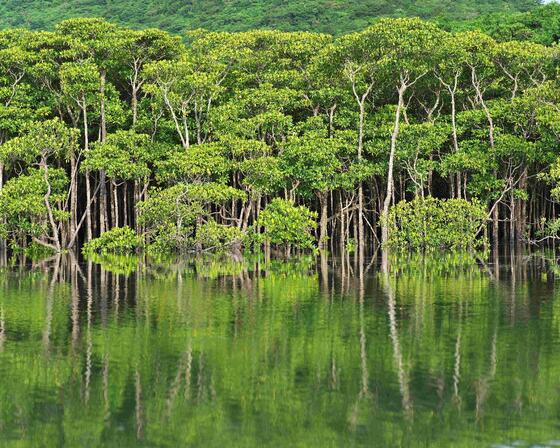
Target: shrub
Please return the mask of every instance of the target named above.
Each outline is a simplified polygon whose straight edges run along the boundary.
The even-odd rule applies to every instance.
[[[213,219],[208,222],[197,227],[195,245],[200,245],[200,248],[204,250],[212,250],[217,251],[230,249],[237,245],[240,246],[243,239],[243,233],[239,228],[235,227],[218,224]]]
[[[142,239],[130,227],[126,226],[124,227],[117,227],[105,232],[99,237],[85,244],[82,250],[84,254],[114,254],[123,255],[134,254],[141,247]]]
[[[306,206],[297,206],[290,201],[277,198],[272,200],[260,214],[257,223],[257,228],[264,227],[264,232],[260,235],[260,239],[275,244],[284,246],[290,244],[297,248],[310,249],[314,247],[315,238],[313,237],[312,232],[317,226],[317,213],[310,211]]]
[[[392,207],[388,215],[389,233],[388,246],[400,250],[434,250],[438,249],[467,250],[479,248],[484,244],[483,238],[479,237],[479,231],[486,219],[486,213],[484,207],[477,201],[470,202],[462,199],[454,199],[444,200],[431,197],[417,198],[409,202],[403,201]]]

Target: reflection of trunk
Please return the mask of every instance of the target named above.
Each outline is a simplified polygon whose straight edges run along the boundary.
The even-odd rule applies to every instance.
[[[45,353],[48,353],[50,346],[50,337],[52,329],[53,312],[54,292],[55,286],[58,279],[60,264],[60,255],[56,255],[55,264],[53,275],[51,280],[49,284],[49,288],[46,297],[46,305],[45,326],[43,332],[43,346]]]
[[[71,311],[72,333],[72,348],[74,352],[77,348],[77,345],[79,337],[80,329],[79,290],[78,292],[78,274],[77,272],[79,268],[74,260],[72,260],[72,264],[71,283],[70,287],[71,289]]]
[[[358,275],[359,287],[358,291],[359,313],[359,338],[360,360],[360,366],[361,380],[360,389],[350,420],[352,430],[355,430],[358,422],[360,403],[363,399],[370,398],[371,395],[369,391],[369,372],[367,362],[367,340],[365,328],[364,305],[365,292],[364,283],[364,275],[363,264],[357,267],[359,271]]]
[[[320,268],[322,288],[324,292],[324,293],[328,293],[329,289],[328,280],[328,268],[329,270],[328,262],[328,258],[327,254],[324,250],[320,250]]]
[[[6,332],[5,327],[5,322],[4,311],[3,307],[0,307],[0,352],[2,352],[4,347],[5,335]]]
[[[493,257],[494,272],[494,276],[496,280],[499,280],[500,276],[500,266],[499,251],[497,246],[498,245],[494,246],[492,251]]]
[[[86,337],[86,367],[84,385],[84,400],[86,404],[88,403],[90,394],[90,384],[92,368],[92,352],[93,348],[92,337],[92,312],[93,302],[92,279],[92,272],[93,266],[90,260],[87,267],[87,274],[86,297],[87,302],[86,307],[87,322]]]
[[[453,398],[458,407],[461,402],[461,398],[459,394],[460,375],[461,361],[461,332],[460,329],[456,339],[454,359],[453,384],[454,392]]]
[[[185,380],[184,397],[187,401],[190,397],[191,380],[192,360],[192,350],[190,346],[190,344],[187,353],[187,361],[184,374],[185,376]]]
[[[365,294],[363,272],[363,264],[360,264],[359,268],[359,305],[360,327],[360,349],[361,371],[361,390],[360,395],[363,397],[369,395],[369,373],[367,363],[367,351],[366,344],[367,342],[365,330],[364,305],[364,296]]]
[[[385,290],[388,297],[388,312],[390,331],[390,336],[393,347],[394,360],[397,371],[402,403],[403,410],[406,417],[409,418],[412,416],[413,408],[410,394],[408,374],[405,370],[403,356],[401,349],[397,326],[396,315],[396,303],[395,294],[390,281],[389,274],[384,275]]]
[[[484,409],[483,408],[485,402],[488,396],[491,381],[495,378],[497,369],[497,344],[498,324],[498,320],[496,319],[493,337],[492,338],[490,360],[490,366],[488,374],[476,382],[475,391],[476,389],[476,403],[475,407],[476,411],[476,418],[478,422],[482,418]]]
[[[142,388],[140,372],[136,368],[135,375],[135,406],[136,428],[136,436],[138,440],[143,439],[143,426],[144,428],[143,419],[142,394]]]
[[[103,380],[103,388],[104,410],[104,417],[105,421],[109,421],[110,417],[110,413],[109,390],[109,359],[108,354],[106,351],[103,356],[103,374],[102,372]]]
[[[517,264],[515,261],[515,256],[514,249],[513,246],[510,250],[510,264],[511,274],[510,297],[511,297],[510,304],[510,324],[512,327],[515,325],[516,317],[516,296],[517,290],[516,286],[517,280]]]
[[[463,307],[463,303],[461,301],[459,304],[459,325],[458,332],[456,340],[454,358],[453,383],[453,399],[456,405],[460,408],[461,402],[461,398],[459,392],[459,387],[461,376],[460,372],[461,368],[461,348],[462,326]]]
[[[192,363],[192,349],[190,343],[180,359],[177,368],[176,374],[170,387],[169,395],[166,402],[166,416],[169,418],[172,414],[173,408],[181,387],[183,376],[185,381],[185,399],[188,399],[190,392],[191,373]]]

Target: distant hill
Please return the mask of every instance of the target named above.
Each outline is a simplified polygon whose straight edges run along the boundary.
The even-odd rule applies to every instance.
[[[479,29],[491,35],[496,39],[500,41],[519,40],[528,40],[547,45],[551,45],[560,42],[560,3],[553,1],[548,1],[547,4],[530,10],[526,12],[508,13],[502,13],[498,12],[482,15],[474,19],[466,20],[444,21],[440,21],[441,26],[449,30],[458,31],[473,29]]]
[[[418,16],[424,18],[444,18],[450,20],[471,20],[481,15],[493,13],[511,13],[528,11],[539,5],[540,0],[142,0],[0,0],[0,28],[13,27],[24,27],[34,29],[50,29],[58,22],[66,18],[89,16],[103,17],[121,24],[136,28],[155,27],[177,33],[200,27],[212,30],[237,31],[259,28],[272,28],[289,31],[298,30],[315,31],[340,34],[363,29],[379,16]]]

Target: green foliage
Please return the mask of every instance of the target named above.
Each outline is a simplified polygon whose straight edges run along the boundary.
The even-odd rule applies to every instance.
[[[306,206],[297,206],[292,202],[278,198],[274,198],[260,214],[256,226],[257,229],[263,226],[264,230],[259,236],[260,239],[280,246],[292,245],[297,248],[310,249],[314,247],[314,238],[311,232],[317,227],[317,213],[310,211]]]
[[[97,254],[100,255],[131,255],[136,253],[142,246],[142,238],[137,235],[134,230],[126,226],[124,227],[116,227],[101,234],[100,237],[94,239],[84,245],[82,249],[83,253],[87,255]]]
[[[158,179],[163,182],[209,182],[214,180],[223,182],[227,179],[227,175],[231,168],[230,162],[224,155],[224,148],[219,144],[204,144],[202,145],[193,145],[187,152],[183,149],[172,152],[167,159],[157,163],[158,169],[157,173]]]
[[[480,230],[486,219],[486,213],[481,204],[475,201],[471,202],[460,199],[443,200],[431,197],[421,198],[419,197],[411,201],[402,201],[391,208],[387,219],[391,230],[388,245],[398,250],[427,251],[444,249],[461,250],[469,250],[481,247],[484,243],[483,239],[479,238]]]
[[[473,1],[461,0],[446,2],[401,0],[397,2],[383,2],[379,0],[364,0],[356,1],[340,0],[333,2],[322,0],[293,1],[265,0],[258,2],[247,0],[236,0],[224,3],[217,0],[207,0],[203,2],[185,2],[178,0],[148,0],[141,3],[122,0],[116,0],[108,4],[98,0],[85,2],[76,0],[65,1],[54,0],[47,3],[37,0],[5,0],[0,7],[0,27],[11,27],[50,28],[62,18],[85,16],[101,16],[131,27],[156,27],[178,32],[199,28],[230,31],[242,31],[252,29],[275,28],[287,31],[296,30],[318,31],[339,34],[362,29],[379,16],[407,16],[459,18],[471,18],[482,13],[497,12],[524,11],[538,5],[537,0],[521,0]]]
[[[208,222],[198,226],[196,232],[194,244],[199,246],[201,250],[218,252],[237,248],[239,249],[245,236],[242,231],[236,227],[218,224],[213,220],[209,220]]]
[[[500,41],[522,40],[527,40],[546,45],[551,45],[558,42],[559,37],[558,32],[560,24],[560,6],[554,1],[547,1],[545,5],[530,10],[525,12],[511,12],[507,11],[490,13],[484,14],[474,19],[468,20],[459,20],[442,24],[454,30],[479,29],[489,34]]]
[[[150,147],[149,136],[142,134],[138,134],[133,131],[118,130],[116,133],[108,135],[105,141],[96,143],[85,154],[85,160],[80,167],[84,171],[89,170],[93,171],[97,170],[101,170],[105,171],[108,177],[115,180],[136,180],[148,178],[151,172],[149,165],[153,157],[159,154]]]
[[[245,199],[245,193],[232,187],[216,183],[196,184],[184,184],[180,183],[164,189],[153,190],[147,200],[139,203],[140,222],[146,229],[146,234],[150,240],[149,251],[153,253],[159,253],[182,252],[202,249],[202,245],[224,247],[232,244],[240,237],[236,229],[225,229],[226,226],[217,225],[212,219],[206,207],[215,204],[221,204],[236,199]]]
[[[306,197],[311,196],[317,192],[324,192],[331,188],[336,188],[344,169],[344,154],[349,152],[344,140],[333,138],[325,138],[315,132],[291,140],[282,151],[280,157],[282,170],[291,180],[292,185]]]
[[[49,168],[47,179],[45,179],[45,169],[31,169],[27,175],[23,175],[10,179],[0,191],[0,237],[7,239],[14,247],[26,242],[26,237],[39,238],[47,235],[52,236],[49,228],[47,203],[52,208],[53,218],[57,224],[66,221],[69,217],[69,213],[61,209],[60,205],[62,201],[66,199],[66,190],[68,182],[67,176],[63,169]],[[49,184],[51,189],[50,196],[47,196]]]
[[[436,197],[478,201],[494,221],[492,241],[534,237],[539,224],[528,225],[535,213],[554,220],[555,207],[546,206],[548,200],[557,200],[560,90],[556,48],[529,41],[503,41],[470,26],[453,33],[419,18],[382,18],[340,38],[318,32],[263,30],[234,33],[190,29],[183,40],[158,29],[131,30],[97,17],[63,20],[52,32],[0,31],[0,183],[17,204],[12,182],[42,169],[46,191],[36,185],[34,211],[23,212],[27,220],[19,228],[6,217],[16,215],[14,207],[0,223],[4,233],[24,246],[34,241],[61,252],[114,227],[129,226],[145,237],[151,251],[182,253],[237,245],[247,235],[260,235],[263,220],[284,212],[283,229],[274,221],[264,230],[278,245],[311,247],[311,226],[295,203],[320,214],[319,244],[332,241],[339,250],[369,248],[389,234],[379,217],[387,212],[391,198]],[[54,185],[58,169],[68,180],[64,188]],[[392,5],[395,16],[419,6]],[[293,200],[292,207],[279,207],[278,197]],[[327,8],[335,23],[338,3]],[[431,2],[422,7],[422,16],[435,7]],[[515,4],[522,10],[532,2],[520,1]],[[204,7],[199,2],[190,9],[191,14]],[[259,222],[264,205],[270,206]],[[237,0],[223,9],[241,5]],[[348,14],[361,3],[347,8]],[[324,5],[320,0],[306,4]]]
[[[21,131],[21,136],[13,138],[0,146],[0,163],[7,165],[11,165],[18,162],[23,162],[28,165],[34,164],[42,159],[46,160],[51,157],[60,160],[68,160],[78,149],[78,133],[76,129],[69,128],[66,124],[56,117],[55,119],[28,123]]]

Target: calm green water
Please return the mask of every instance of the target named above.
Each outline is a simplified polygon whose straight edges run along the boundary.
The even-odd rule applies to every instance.
[[[554,266],[537,256],[464,267],[453,258],[423,264],[417,260],[388,277],[379,273],[375,264],[360,268],[351,261],[302,259],[299,263],[276,263],[199,261],[168,266],[119,260],[104,268],[94,263],[73,264],[68,260],[53,260],[34,266],[16,266],[0,270],[0,447],[132,447],[286,447],[409,446],[413,447],[560,446],[560,288],[554,279]]]

